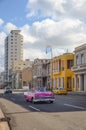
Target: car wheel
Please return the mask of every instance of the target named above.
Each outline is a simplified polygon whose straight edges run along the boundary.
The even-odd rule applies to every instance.
[[[53,103],[55,101],[50,101],[50,103]]]
[[[26,102],[29,102],[28,98],[27,100],[26,98]]]

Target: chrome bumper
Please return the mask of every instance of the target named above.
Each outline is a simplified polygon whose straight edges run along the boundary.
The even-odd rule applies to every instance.
[[[51,101],[55,101],[55,99],[53,98],[49,98],[45,99],[47,98],[43,99],[42,98],[38,99],[33,99],[34,102],[44,102]]]

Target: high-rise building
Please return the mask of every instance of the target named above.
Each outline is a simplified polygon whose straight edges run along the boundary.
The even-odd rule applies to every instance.
[[[23,36],[20,34],[21,30],[12,30],[8,36],[6,37],[5,42],[5,81],[7,81],[8,83],[9,79],[9,73],[12,68],[12,65],[14,61],[19,61],[23,60]]]

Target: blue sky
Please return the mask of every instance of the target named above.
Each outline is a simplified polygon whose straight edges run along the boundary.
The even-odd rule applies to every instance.
[[[4,70],[4,41],[6,37],[10,32],[11,30],[16,29],[21,29],[21,33],[24,37],[24,59],[28,58],[32,60],[36,58],[45,58],[50,57],[50,53],[48,54],[47,55],[45,51],[47,46],[48,46],[52,47],[53,55],[53,56],[57,56],[64,53],[68,49],[69,52],[73,52],[75,47],[76,47],[82,44],[86,43],[86,0],[76,0],[0,0],[0,49],[1,47],[0,54],[0,71]]]
[[[28,22],[30,20],[27,20],[25,14],[27,10],[26,9],[27,0],[1,0],[0,5],[0,17],[6,22],[13,22],[11,23],[18,25],[16,26],[21,26]]]

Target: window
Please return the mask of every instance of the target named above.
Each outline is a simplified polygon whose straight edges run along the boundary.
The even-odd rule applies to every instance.
[[[77,54],[76,59],[76,65],[80,64],[79,63],[79,58]]]
[[[13,55],[11,55],[11,58],[13,58]]]
[[[62,67],[62,71],[64,71],[64,67]]]
[[[70,91],[72,88],[72,86],[71,77],[67,77],[67,87]]]
[[[62,86],[61,85],[61,80],[62,79],[58,78],[58,87]]]
[[[81,64],[84,64],[84,54],[81,54]]]
[[[62,87],[64,87],[64,77],[62,77]]]
[[[67,69],[71,69],[71,68],[73,65],[73,60],[67,60]]]
[[[64,71],[64,60],[61,60],[61,70]]]

